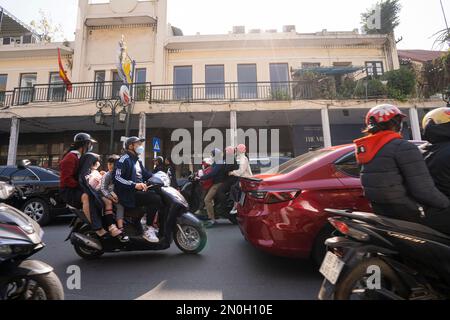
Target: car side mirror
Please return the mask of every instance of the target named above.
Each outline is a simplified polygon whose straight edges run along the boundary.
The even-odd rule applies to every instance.
[[[23,160],[19,161],[18,165],[18,169],[22,170],[27,168],[31,163],[29,160]]]

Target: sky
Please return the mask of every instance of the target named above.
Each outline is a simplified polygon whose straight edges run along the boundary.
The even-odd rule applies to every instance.
[[[185,34],[221,34],[228,33],[234,25],[245,25],[247,29],[277,29],[281,31],[283,25],[296,25],[298,33],[316,32],[325,29],[332,31],[348,31],[361,27],[359,15],[378,1],[376,0],[239,0],[168,0],[169,5],[168,12],[169,23],[182,29]],[[403,8],[401,14],[401,24],[396,31],[397,40],[403,38],[398,44],[399,49],[446,49],[446,47],[433,47],[434,39],[432,35],[446,27],[439,0],[400,0]],[[0,0],[0,5],[4,7],[18,18],[27,23],[39,18],[39,9],[44,10],[55,24],[60,24],[64,32],[64,37],[69,40],[73,40],[76,22],[77,6],[78,0]],[[442,0],[449,24],[450,22],[450,0]]]

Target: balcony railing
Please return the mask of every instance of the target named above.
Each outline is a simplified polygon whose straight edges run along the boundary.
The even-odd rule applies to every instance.
[[[193,103],[197,102],[269,101],[281,101],[327,99],[338,99],[335,94],[323,90],[316,81],[300,81],[280,82],[224,83],[208,84],[154,85],[150,83],[134,83],[131,87],[134,101],[146,101],[150,103],[159,103],[184,102]],[[0,107],[18,106],[33,103],[46,103],[92,101],[115,99],[119,99],[119,91],[123,82],[87,82],[83,83],[74,83],[70,92],[64,84],[40,84],[29,87],[16,88],[12,91],[0,92]],[[384,97],[360,97],[353,96],[347,99],[376,98]]]

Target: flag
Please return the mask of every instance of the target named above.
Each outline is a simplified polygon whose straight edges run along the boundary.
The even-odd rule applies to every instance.
[[[60,77],[63,81],[66,86],[68,91],[71,92],[72,92],[72,84],[68,77],[66,72],[64,69],[62,62],[61,56],[61,52],[59,48],[58,49],[58,57],[59,71],[59,75]]]
[[[127,49],[123,36],[122,39],[119,43],[118,59],[117,64],[118,73],[123,82],[128,84],[132,84],[133,80],[132,81],[133,63],[127,52]]]

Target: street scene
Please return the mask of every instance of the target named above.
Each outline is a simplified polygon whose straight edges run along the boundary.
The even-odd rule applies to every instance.
[[[385,300],[448,300],[450,296],[450,27],[450,0],[415,2],[404,0],[293,1],[281,0],[277,8],[265,1],[173,0],[63,0],[35,0],[0,0],[0,300],[147,301],[176,301],[172,315],[210,317],[232,315],[269,317],[277,314],[276,301]],[[234,301],[220,310],[204,301]],[[202,306],[185,304],[192,301],[205,302]],[[245,306],[244,301],[259,301]]]

